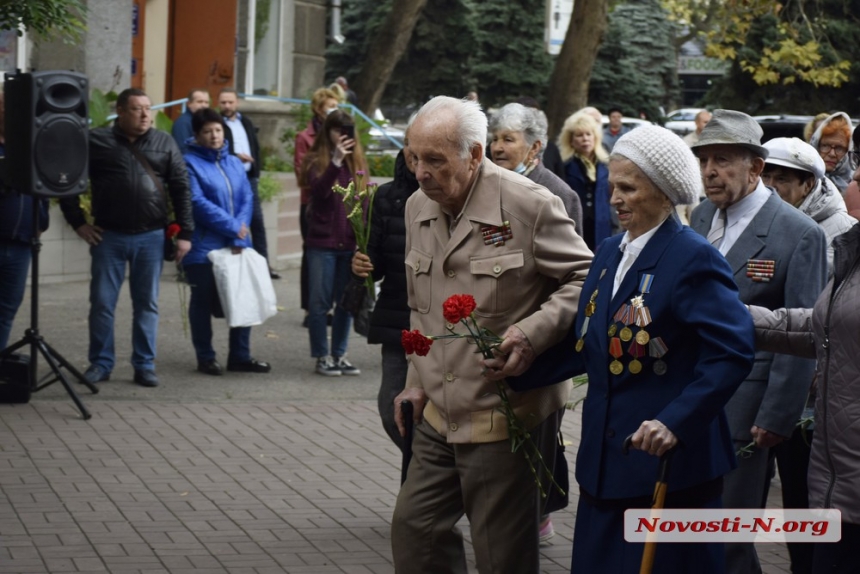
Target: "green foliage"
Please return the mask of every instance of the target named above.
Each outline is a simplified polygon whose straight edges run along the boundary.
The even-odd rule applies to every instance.
[[[295,151],[295,142],[297,134],[304,129],[313,117],[313,112],[309,104],[302,104],[296,109],[295,118],[295,125],[287,128],[283,131],[279,139],[284,146],[288,160],[283,160],[278,157],[274,150],[270,150],[272,154],[264,154],[264,169],[272,171],[283,171],[294,172],[293,160]],[[265,167],[268,160],[271,167]]]
[[[261,149],[262,163],[262,170],[265,171],[288,172],[293,172],[294,170],[292,159],[286,160],[279,157],[276,150],[270,147],[265,147]]]
[[[283,190],[278,180],[266,174],[262,174],[258,183],[258,195],[261,202],[273,201],[279,197]]]
[[[826,110],[841,110],[853,115],[860,115],[860,100],[856,97],[860,87],[860,28],[850,11],[857,12],[857,3],[851,3],[855,8],[850,8],[840,0],[823,0],[819,2],[788,3],[779,14],[769,12],[754,19],[743,44],[736,47],[736,58],[726,77],[714,78],[714,86],[704,99],[706,104],[742,110],[752,114],[780,113],[813,115]],[[790,41],[787,36],[786,22],[809,20],[809,25],[792,26]],[[836,72],[845,74],[846,80],[838,88],[831,85]],[[810,42],[814,42],[818,48],[813,52]]]
[[[1,0],[0,5],[0,30],[18,30],[19,36],[21,27],[47,38],[55,35],[67,43],[72,43],[80,39],[80,34],[86,29],[82,19],[86,13],[86,8],[80,0]]]
[[[394,177],[395,170],[396,156],[389,154],[368,154],[367,158],[369,172],[372,176],[381,177]]]
[[[172,133],[173,120],[162,110],[159,110],[156,114],[154,118],[154,127],[159,130],[168,133]]]
[[[519,96],[530,96],[543,100],[552,71],[553,61],[545,49],[543,34],[545,22],[545,0],[510,0],[506,2],[475,2],[475,19],[478,24],[475,34],[476,50],[470,64],[471,72],[482,103],[486,106],[504,105]]]
[[[477,0],[429,0],[417,22],[406,52],[396,66],[384,93],[383,100],[388,105],[405,106],[423,102],[433,96],[442,94],[461,97],[471,90],[476,90],[485,106],[501,105],[523,95],[530,95],[544,101],[553,63],[543,46],[545,0],[509,0],[505,2],[484,2]],[[344,4],[342,26],[346,40],[343,45],[331,44],[326,51],[326,76],[329,82],[338,75],[353,77],[360,72],[370,42],[392,7],[392,0],[355,0]]]
[[[256,0],[255,17],[255,32],[254,37],[255,47],[259,47],[260,43],[268,31],[270,24],[271,0]]]
[[[93,88],[90,93],[89,108],[90,128],[104,127],[110,124],[108,118],[111,114],[111,104],[116,102],[117,98],[117,93],[113,91],[105,93],[97,88]]]
[[[605,112],[610,107],[620,107],[626,115],[634,115],[642,109],[651,117],[659,117],[658,105],[667,105],[677,97],[679,89],[677,81],[677,58],[672,41],[677,32],[676,25],[669,21],[667,12],[662,8],[658,0],[644,0],[634,3],[620,4],[610,13],[607,32],[596,59],[589,90],[589,102]]]

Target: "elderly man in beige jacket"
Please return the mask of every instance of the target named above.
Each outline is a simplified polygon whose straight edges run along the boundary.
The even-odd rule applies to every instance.
[[[452,294],[474,295],[478,324],[504,336],[496,358],[482,361],[466,339],[444,339],[436,342],[425,357],[411,357],[405,390],[396,398],[396,417],[403,433],[402,399],[414,403],[416,424],[412,460],[391,521],[393,554],[397,573],[467,573],[462,539],[454,524],[465,514],[469,517],[478,572],[529,574],[539,572],[538,521],[542,503],[532,472],[522,452],[513,453],[495,382],[524,373],[535,358],[562,339],[571,326],[592,255],[556,196],[516,173],[498,167],[484,157],[488,122],[477,103],[438,96],[423,106],[410,123],[410,148],[420,189],[406,202],[406,264],[411,327],[431,336],[447,333],[441,305]],[[559,420],[570,391],[570,380],[517,392],[507,392],[515,412],[543,453],[553,453]]]

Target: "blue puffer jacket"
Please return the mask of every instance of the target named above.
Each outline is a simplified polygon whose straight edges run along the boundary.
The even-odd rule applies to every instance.
[[[186,142],[188,150],[184,157],[187,164],[191,191],[192,210],[195,226],[191,250],[182,261],[186,265],[209,263],[207,256],[209,251],[227,247],[252,247],[251,238],[239,239],[237,235],[243,222],[249,229],[252,211],[252,194],[251,187],[241,162],[237,157],[230,155],[226,143],[219,151],[200,146],[190,137]]]

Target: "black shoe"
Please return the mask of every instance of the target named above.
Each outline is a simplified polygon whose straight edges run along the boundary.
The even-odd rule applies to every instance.
[[[309,316],[306,314],[304,317],[302,324],[302,327],[307,328],[308,328],[309,324],[308,325],[309,320]]]
[[[209,375],[215,376],[219,376],[223,375],[223,368],[216,360],[212,359],[213,360],[198,362],[197,370],[202,373]]]
[[[333,313],[328,313],[326,316],[327,327],[328,326],[332,326],[333,320]]]
[[[278,272],[271,268],[269,269],[270,277],[271,279],[276,280],[280,280],[282,277]]]
[[[154,370],[135,370],[134,378],[134,382],[142,386],[149,387],[155,387],[159,386],[159,380]]]
[[[110,378],[110,373],[103,369],[103,368],[96,365],[90,365],[84,373],[83,376],[89,383],[94,384],[100,382],[108,381]]]
[[[227,370],[237,372],[266,373],[270,372],[271,368],[270,364],[252,358],[247,361],[239,363],[228,363]]]

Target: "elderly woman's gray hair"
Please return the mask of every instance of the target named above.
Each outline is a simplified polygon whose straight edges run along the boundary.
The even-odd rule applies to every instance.
[[[676,134],[665,128],[654,125],[644,125],[631,130],[616,142],[609,161],[620,158],[629,160],[642,170],[655,186],[669,198],[674,205],[693,203],[703,192],[702,178],[699,163],[687,144]]]
[[[547,142],[547,132],[548,126],[545,114],[541,111],[526,107],[518,103],[511,103],[504,106],[491,117],[489,125],[489,132],[490,136],[500,131],[521,132],[527,145],[530,149],[535,141],[540,141],[541,146],[537,157],[542,156]]]
[[[407,132],[418,119],[430,118],[435,119],[447,113],[453,116],[453,120],[455,144],[459,147],[461,158],[467,158],[475,144],[479,145],[486,150],[487,130],[487,119],[478,103],[473,101],[462,100],[446,96],[436,96],[426,103],[411,117],[407,128]]]

